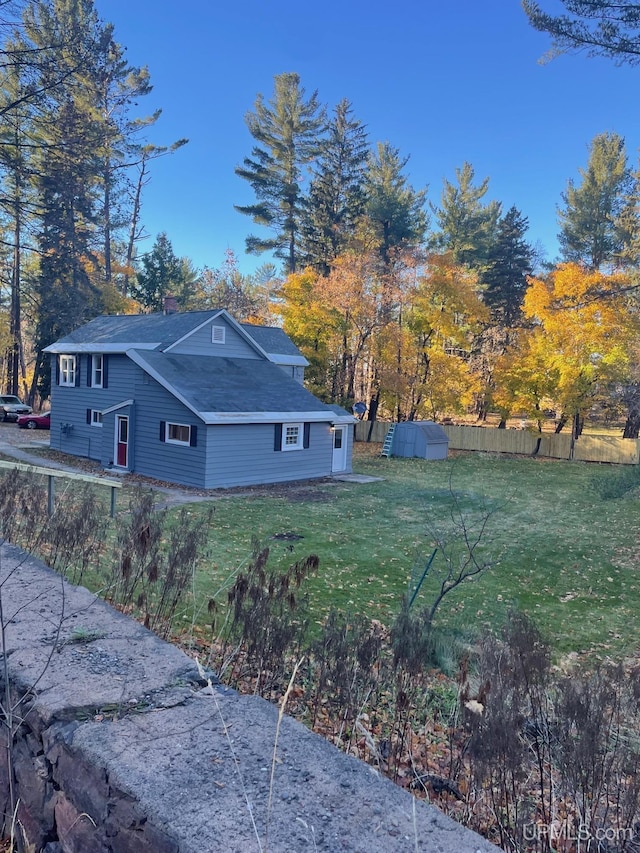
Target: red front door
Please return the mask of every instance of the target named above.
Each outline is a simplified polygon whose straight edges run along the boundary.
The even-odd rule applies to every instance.
[[[117,415],[116,418],[116,463],[118,467],[126,468],[128,465],[128,443],[129,421],[128,416]]]

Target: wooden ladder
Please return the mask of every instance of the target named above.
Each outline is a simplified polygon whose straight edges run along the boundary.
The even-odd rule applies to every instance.
[[[387,457],[391,456],[391,451],[396,424],[392,424],[386,434],[380,456]]]

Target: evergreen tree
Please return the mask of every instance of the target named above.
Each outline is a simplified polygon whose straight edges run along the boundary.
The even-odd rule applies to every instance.
[[[531,23],[537,30],[549,33],[553,39],[552,55],[574,49],[586,50],[590,56],[604,55],[620,62],[627,62],[633,65],[640,62],[640,4],[626,0],[611,2],[607,0],[560,0],[569,14],[552,15],[544,11],[539,3],[534,0],[523,0],[523,7]]]
[[[445,180],[441,197],[441,208],[433,207],[440,230],[435,241],[438,248],[450,253],[455,263],[465,265],[472,269],[483,270],[486,266],[495,238],[496,227],[501,211],[500,203],[493,201],[486,204],[481,201],[488,191],[489,181],[488,176],[478,185],[474,184],[475,173],[471,163],[465,162],[462,167],[456,170],[457,185]]]
[[[563,196],[564,208],[559,211],[561,230],[559,236],[562,256],[565,261],[581,264],[592,270],[600,269],[604,264],[612,264],[623,250],[623,236],[620,229],[620,218],[630,186],[630,172],[623,138],[615,133],[604,133],[598,135],[592,140],[587,168],[579,170],[582,180],[578,186],[571,179]]]
[[[363,125],[353,117],[350,103],[343,99],[337,106],[333,117],[328,126],[327,136],[323,143],[305,207],[305,217],[302,227],[302,250],[305,261],[324,275],[328,274],[335,259],[346,250],[365,207],[365,194],[364,185],[369,153],[366,131]]]
[[[47,90],[35,121],[36,131],[43,143],[36,156],[37,184],[42,211],[38,239],[41,261],[36,287],[38,314],[35,343],[39,355],[33,380],[44,397],[49,393],[49,372],[41,353],[43,348],[101,310],[101,292],[92,281],[91,272],[96,264],[97,201],[100,190],[100,147],[103,137],[103,126],[96,104],[96,60],[109,42],[109,32],[99,21],[91,0],[59,0],[54,4],[39,0],[28,7],[25,14],[25,35],[30,45],[43,51],[37,78]],[[67,68],[66,81],[47,89],[49,79],[59,79],[62,68]]]
[[[174,296],[179,300],[185,289],[185,274],[190,278],[190,271],[175,254],[171,243],[166,234],[161,232],[157,238],[150,252],[142,256],[141,265],[137,273],[136,283],[131,287],[131,295],[149,312],[161,311],[164,306],[164,298],[170,295]]]
[[[422,242],[427,225],[427,219],[424,207],[426,191],[416,191],[409,183],[403,172],[409,159],[401,157],[398,150],[387,142],[378,144],[375,152],[370,155],[365,187],[367,200],[366,205],[366,220],[374,242],[379,251],[385,267],[389,266],[393,249],[416,246]]]
[[[252,235],[246,239],[247,252],[258,254],[264,251],[274,250],[276,256],[284,259],[286,271],[290,273],[297,269],[299,250],[298,246],[302,215],[302,166],[311,162],[319,152],[319,138],[324,126],[325,118],[316,91],[307,100],[298,73],[285,73],[275,77],[274,96],[266,103],[261,93],[257,96],[254,111],[247,114],[246,123],[257,144],[253,147],[251,157],[244,159],[243,166],[235,168],[236,174],[249,182],[256,196],[256,204],[235,207],[239,212],[249,215],[256,224],[265,226],[273,232],[272,238],[262,238]]]
[[[616,220],[616,228],[620,243],[620,250],[615,260],[615,265],[622,268],[640,268],[640,168],[630,173],[628,188],[621,201],[620,210]]]
[[[11,246],[11,256],[6,258],[10,271],[10,304],[9,319],[10,347],[6,354],[6,392],[14,394],[27,394],[22,319],[22,301],[23,295],[22,270],[26,236],[35,219],[35,197],[33,181],[33,120],[34,106],[27,98],[21,99],[27,91],[26,74],[20,65],[10,63],[4,70],[0,79],[0,176],[3,185],[0,195],[0,206],[7,229],[6,240],[7,251]],[[2,115],[2,107],[7,104],[15,104],[13,108]],[[13,42],[8,42],[7,47],[11,51]]]
[[[155,122],[160,114],[159,110],[148,118],[131,120],[130,111],[137,99],[152,92],[148,70],[130,66],[125,57],[125,50],[113,40],[113,26],[105,25],[104,48],[96,58],[96,93],[102,132],[99,154],[102,189],[102,208],[100,218],[104,280],[110,283],[112,279],[112,243],[114,233],[125,225],[126,219],[122,212],[123,195],[126,191],[125,170],[129,160],[134,159],[141,147],[136,142],[137,133]]]
[[[495,240],[488,254],[487,266],[482,279],[485,289],[485,301],[500,325],[512,328],[521,314],[522,301],[527,287],[527,280],[533,271],[533,249],[524,237],[528,228],[528,219],[512,206],[498,222]]]

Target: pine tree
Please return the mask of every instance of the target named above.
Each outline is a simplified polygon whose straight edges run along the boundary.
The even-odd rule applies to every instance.
[[[136,283],[131,288],[131,294],[146,310],[151,312],[163,310],[164,298],[170,295],[178,297],[182,294],[185,288],[185,274],[190,280],[190,271],[176,255],[166,233],[160,233],[157,238],[150,252],[141,257],[141,265],[137,273]]]
[[[433,208],[440,231],[436,238],[435,243],[440,250],[450,252],[455,263],[465,265],[472,269],[481,271],[486,267],[491,249],[495,239],[495,230],[502,209],[498,202],[492,201],[486,204],[481,201],[488,191],[489,177],[485,178],[480,184],[474,185],[475,171],[471,164],[466,161],[461,168],[456,169],[457,185],[445,180],[441,197],[441,208]]]
[[[416,191],[409,183],[404,171],[409,159],[401,157],[398,149],[386,142],[377,144],[375,152],[370,155],[365,187],[367,196],[366,209],[366,219],[368,228],[379,251],[385,267],[390,264],[392,251],[399,248],[416,246],[422,242],[427,225],[427,219],[424,207],[426,191]]]
[[[307,100],[298,73],[285,73],[275,77],[274,96],[266,103],[261,93],[257,96],[254,111],[247,114],[246,123],[257,144],[253,147],[251,157],[244,159],[243,166],[235,168],[236,174],[249,182],[256,196],[257,204],[236,206],[237,210],[252,217],[254,223],[268,227],[274,234],[270,239],[250,235],[246,240],[247,252],[258,254],[272,249],[276,256],[283,259],[287,273],[295,272],[298,262],[299,249],[298,245],[302,218],[302,167],[310,163],[319,153],[319,138],[324,127],[325,117],[315,91]]]
[[[6,246],[11,248],[11,257],[6,259],[11,271],[9,323],[10,347],[6,354],[6,392],[14,394],[27,394],[22,319],[22,305],[23,293],[22,272],[25,236],[35,220],[35,195],[32,177],[34,148],[33,121],[34,105],[24,96],[28,89],[24,68],[17,64],[8,63],[0,80],[0,178],[3,187],[0,196],[0,205],[7,230]],[[13,108],[3,113],[3,106],[13,104]],[[6,44],[8,50],[13,50],[13,41]]]
[[[621,215],[630,186],[631,177],[623,138],[615,133],[604,133],[596,136],[591,143],[587,168],[579,170],[582,180],[578,186],[570,179],[562,197],[565,207],[558,212],[561,229],[559,236],[562,257],[565,261],[581,264],[592,270],[600,269],[604,264],[613,264],[623,249],[623,236],[619,228]]]
[[[35,345],[39,354],[34,379],[42,395],[47,397],[49,390],[49,374],[41,349],[101,311],[101,292],[92,280],[91,271],[96,265],[96,241],[100,184],[100,147],[103,137],[103,124],[97,108],[95,83],[98,58],[108,43],[108,32],[99,21],[91,0],[58,0],[54,5],[40,0],[28,6],[25,15],[25,35],[30,45],[43,51],[37,76],[46,95],[40,104],[35,126],[43,145],[36,154],[37,185],[42,212],[38,236],[41,261],[36,287],[38,310]],[[59,79],[63,68],[67,70],[65,82],[48,89],[49,79]]]
[[[127,189],[126,170],[129,161],[135,158],[141,146],[135,140],[140,131],[155,123],[160,114],[159,110],[150,116],[142,119],[131,119],[130,112],[137,99],[151,93],[150,77],[147,69],[130,66],[125,58],[125,50],[113,40],[113,27],[107,24],[102,42],[103,48],[96,58],[96,91],[102,134],[99,154],[102,184],[102,209],[100,219],[103,249],[104,280],[110,283],[112,279],[112,243],[114,233],[125,225],[127,218],[122,209],[124,197]]]
[[[305,261],[326,276],[330,271],[333,261],[346,250],[355,232],[356,226],[364,211],[366,199],[364,185],[369,154],[366,131],[363,125],[353,117],[350,103],[345,99],[338,104],[333,117],[329,124],[305,205],[305,216],[302,226],[302,239],[301,246]]]
[[[531,23],[537,30],[550,33],[553,39],[552,56],[570,50],[586,50],[591,57],[601,55],[634,65],[640,62],[640,4],[626,0],[611,2],[604,0],[561,0],[569,14],[552,15],[544,11],[539,3],[534,0],[523,0],[522,5]]]
[[[620,250],[614,261],[615,266],[625,269],[636,269],[640,267],[640,167],[630,173],[628,188],[621,201],[620,209],[615,224],[620,243]]]
[[[513,205],[498,222],[495,241],[489,251],[486,270],[483,275],[482,281],[485,287],[485,301],[500,325],[512,328],[520,316],[523,298],[527,287],[527,280],[533,271],[533,249],[524,237],[528,228],[528,219]]]

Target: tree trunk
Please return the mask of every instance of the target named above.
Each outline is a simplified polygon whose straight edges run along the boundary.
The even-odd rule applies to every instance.
[[[559,434],[567,423],[568,419],[567,415],[563,413],[557,423],[555,430],[555,434]]]
[[[368,412],[368,420],[370,423],[370,427],[367,436],[367,442],[370,442],[377,414],[379,403],[379,390],[372,395],[370,400]]]
[[[127,297],[131,275],[135,245],[136,241],[140,235],[138,231],[139,225],[141,205],[141,195],[143,186],[148,182],[147,171],[147,156],[144,152],[140,164],[140,169],[135,191],[129,231],[129,237],[127,246],[126,261],[126,270],[123,277],[122,290],[122,295]]]
[[[628,414],[623,433],[623,438],[637,439],[640,434],[640,411],[633,411]]]

